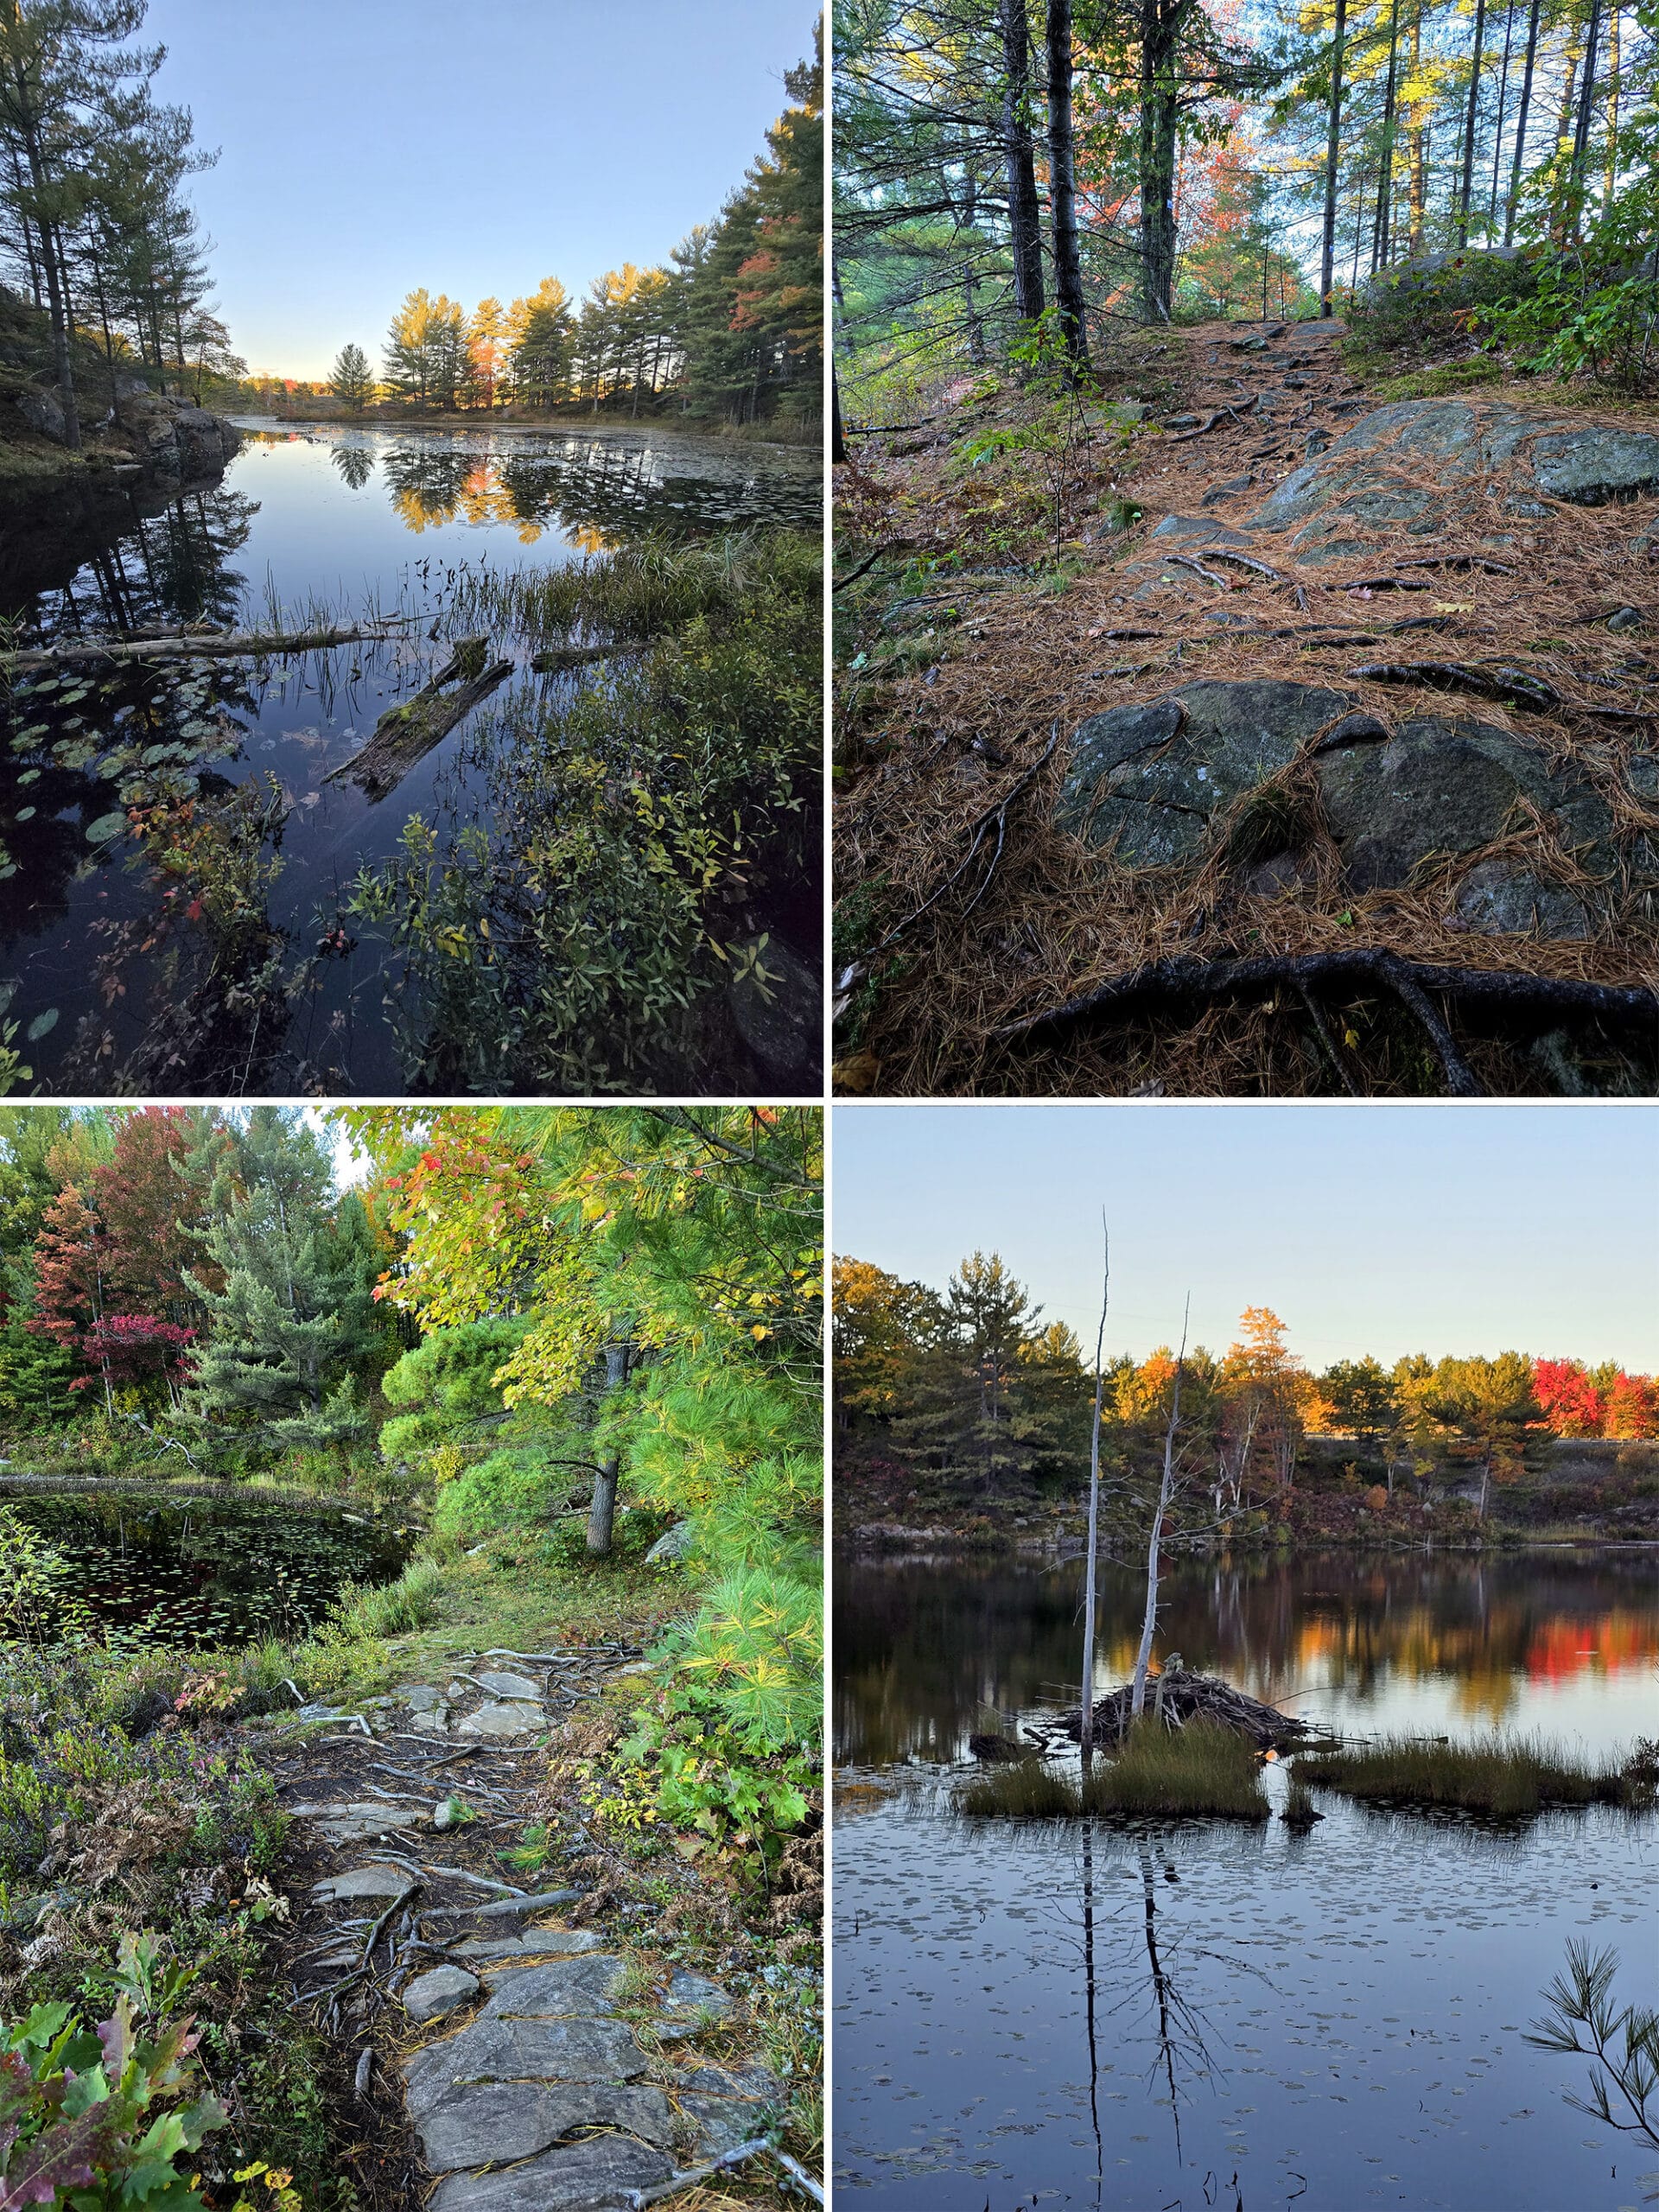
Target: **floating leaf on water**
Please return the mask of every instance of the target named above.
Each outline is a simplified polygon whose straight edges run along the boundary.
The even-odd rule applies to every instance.
[[[59,1009],[52,1007],[34,1017],[28,1026],[26,1032],[27,1041],[32,1044],[42,1038],[55,1026],[59,1018]]]
[[[27,821],[34,817],[37,810],[32,804],[18,810],[16,819],[19,823]]]
[[[105,842],[123,834],[128,826],[125,813],[118,811],[105,815],[90,825],[86,833],[88,841],[99,843]]]

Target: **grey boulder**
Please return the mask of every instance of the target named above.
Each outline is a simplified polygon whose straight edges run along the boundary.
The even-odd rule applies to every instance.
[[[442,2016],[477,1994],[481,1985],[474,1974],[458,1966],[445,1964],[421,1974],[410,1982],[403,1993],[404,2009],[413,2021],[426,2022]]]

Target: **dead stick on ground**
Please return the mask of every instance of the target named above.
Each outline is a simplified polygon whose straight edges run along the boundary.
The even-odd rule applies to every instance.
[[[986,810],[971,826],[969,849],[963,861],[925,901],[895,926],[866,954],[849,965],[838,979],[837,990],[842,998],[856,988],[868,970],[870,964],[942,899],[970,868],[988,832],[995,828],[995,843],[985,876],[963,913],[964,919],[982,900],[995,873],[1004,849],[1008,810],[1052,757],[1058,743],[1059,729],[1058,720],[1052,728],[1051,739],[1039,757],[1026,770],[1001,801]]]
[[[1628,1023],[1659,1023],[1659,991],[1504,971],[1453,968],[1413,962],[1382,949],[1355,948],[1340,951],[1219,959],[1174,958],[1149,963],[1039,1015],[1000,1026],[990,1033],[996,1041],[1016,1045],[1044,1039],[1093,1020],[1110,1021],[1148,1000],[1229,998],[1281,986],[1313,988],[1358,984],[1389,988],[1425,1023],[1442,1059],[1449,1086],[1456,1095],[1475,1095],[1480,1086],[1458,1053],[1446,1031],[1426,995],[1431,991],[1471,1006],[1496,1011],[1605,1019]]]
[[[1281,573],[1265,563],[1227,549],[1217,547],[1202,548],[1203,558],[1230,563],[1253,571],[1276,582],[1284,581]]]

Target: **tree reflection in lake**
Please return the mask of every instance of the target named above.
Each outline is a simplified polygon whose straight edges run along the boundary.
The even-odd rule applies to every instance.
[[[374,471],[375,462],[373,454],[363,447],[342,444],[333,447],[331,457],[334,465],[349,488],[359,491],[367,484]]]

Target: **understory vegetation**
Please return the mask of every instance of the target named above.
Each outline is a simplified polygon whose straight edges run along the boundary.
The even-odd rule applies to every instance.
[[[751,1058],[726,996],[735,988],[791,1010],[774,1053],[785,1065],[754,1071],[776,1082],[792,1055],[810,1059],[815,1017],[802,1000],[801,963],[772,947],[778,916],[804,922],[819,862],[821,556],[812,541],[782,531],[739,534],[688,547],[653,540],[576,568],[472,582],[454,615],[458,626],[496,624],[551,666],[595,636],[617,649],[601,676],[575,685],[515,693],[475,746],[486,793],[473,825],[443,836],[436,822],[410,818],[400,861],[359,874],[347,904],[354,925],[384,934],[400,961],[400,988],[387,1003],[412,1090],[573,1091],[698,1090]]]

